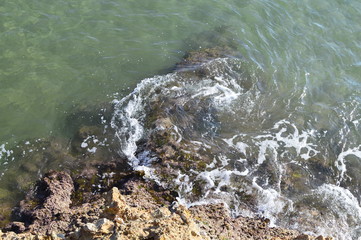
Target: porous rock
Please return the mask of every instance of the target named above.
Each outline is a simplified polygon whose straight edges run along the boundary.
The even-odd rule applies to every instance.
[[[17,213],[25,224],[26,228],[30,230],[41,234],[50,233],[55,230],[62,230],[66,229],[70,218],[70,213],[71,195],[74,189],[73,181],[69,174],[62,172],[51,171],[45,175],[43,179],[39,181],[33,191],[28,194],[25,200],[21,201]]]

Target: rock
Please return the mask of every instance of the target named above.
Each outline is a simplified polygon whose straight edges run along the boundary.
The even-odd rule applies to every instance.
[[[43,240],[44,238],[40,236],[39,237],[30,233],[27,233],[17,234],[13,232],[7,232],[5,233],[0,230],[0,239],[3,240]]]
[[[120,182],[125,181],[130,175],[134,174],[126,161],[126,159],[117,157],[108,162],[99,162],[89,163],[85,164],[83,170],[73,176],[74,179],[75,191],[73,195],[73,205],[80,205],[85,202],[92,202],[97,195],[96,193],[101,193],[109,191],[113,186]]]
[[[219,129],[225,128],[221,123],[226,121],[229,115],[219,107],[215,100],[224,96],[217,90],[213,93],[204,93],[205,89],[218,89],[220,83],[224,88],[234,89],[237,94],[255,90],[254,85],[261,81],[251,63],[230,57],[233,50],[225,46],[206,48],[190,52],[176,67],[176,72],[166,84],[156,85],[153,89],[150,85],[151,91],[138,91],[133,94],[138,95],[140,100],[146,98],[144,109],[144,122],[142,118],[145,130],[143,138],[137,142],[138,149],[136,153],[141,165],[151,164],[147,162],[142,163],[142,159],[150,159],[155,174],[166,188],[181,192],[186,199],[192,202],[200,200],[206,192],[212,194],[214,189],[208,189],[207,180],[196,177],[200,173],[222,165],[222,161],[219,156],[225,156],[229,159],[235,159],[240,158],[240,153],[229,147],[224,141],[219,138]],[[189,180],[191,191],[183,191],[185,187],[173,181],[182,175]],[[113,118],[121,122],[128,114],[121,109],[127,109],[127,99]],[[222,85],[219,81],[223,75],[230,76],[238,83]],[[245,170],[243,164],[239,170]]]
[[[106,200],[106,205],[109,207],[115,208],[118,210],[119,210],[124,207],[125,203],[125,199],[124,198],[120,193],[118,188],[114,187],[110,190],[110,191],[104,194],[105,202]]]
[[[232,218],[223,204],[209,204],[207,205],[196,206],[189,209],[192,215],[191,215],[202,231],[206,232],[211,239],[250,239],[295,240],[308,239],[312,240],[316,238],[305,234],[300,234],[299,231],[280,228],[269,227],[269,219],[259,218],[254,218],[240,217]]]
[[[24,193],[29,191],[33,186],[33,184],[47,172],[51,170],[67,170],[72,173],[83,170],[85,165],[89,163],[119,160],[118,152],[111,150],[116,148],[112,147],[114,134],[110,128],[105,129],[105,124],[109,123],[112,112],[112,104],[109,102],[105,103],[89,103],[82,105],[78,105],[72,109],[68,109],[66,118],[61,120],[65,123],[58,122],[60,128],[64,127],[62,137],[57,137],[51,136],[40,139],[27,139],[18,143],[13,147],[7,150],[12,153],[9,159],[16,159],[16,161],[9,161],[1,179],[0,200],[0,227],[4,227],[9,221],[11,210],[19,201],[24,199]],[[83,141],[89,145],[87,148],[81,148]],[[4,205],[9,205],[9,209],[4,213],[5,208]],[[70,135],[73,138],[69,139]]]
[[[302,234],[293,239],[296,240],[311,240],[312,239],[311,236],[304,234]]]
[[[314,239],[316,240],[332,240],[332,238],[331,237],[327,237],[319,236]]]
[[[12,222],[12,229],[18,228],[20,232],[26,230],[31,230],[17,234],[13,232],[0,233],[0,239],[75,239],[79,240],[102,239],[157,239],[192,240],[225,239],[280,239],[284,240],[299,239],[315,239],[311,236],[303,235],[296,231],[278,228],[272,228],[268,226],[270,220],[239,217],[233,219],[223,204],[215,204],[196,206],[189,209],[179,204],[174,204],[174,199],[167,201],[170,192],[150,181],[146,181],[138,175],[134,175],[122,180],[122,184],[103,194],[98,194],[99,199],[77,206],[71,206],[71,178],[64,172],[50,172],[36,185],[40,188],[27,197],[25,201],[28,205],[30,199],[37,200],[35,208],[32,213],[27,207],[27,214],[32,217],[32,222],[25,224],[18,222]],[[52,205],[60,199],[65,201],[56,207]],[[329,240],[331,239],[318,237],[317,240]],[[53,213],[58,213],[62,218],[56,217]],[[63,206],[63,213],[58,206]]]
[[[19,209],[17,211],[21,219],[29,230],[39,233],[45,234],[55,230],[62,230],[66,229],[69,221],[71,199],[71,195],[74,189],[73,181],[69,174],[62,172],[57,172],[53,171],[46,174],[42,180],[37,183],[33,191],[28,194],[25,200],[21,201]]]
[[[83,231],[91,233],[96,233],[98,229],[97,228],[95,224],[93,223],[88,223],[83,227]]]
[[[102,218],[97,221],[95,225],[96,225],[97,231],[104,234],[110,234],[114,229],[115,224],[111,221],[105,218]]]
[[[175,71],[184,71],[195,70],[202,64],[208,62],[217,58],[222,58],[233,55],[235,54],[234,50],[228,47],[214,47],[212,48],[206,48],[199,50],[195,51],[191,51],[188,53],[186,55],[181,62],[176,64],[175,69]]]
[[[12,231],[16,233],[24,232],[26,229],[26,228],[23,222],[19,222],[13,221],[15,222],[12,222],[5,227],[5,230],[8,231]]]
[[[170,217],[171,215],[171,213],[167,208],[163,207],[162,208],[156,209],[152,214],[153,217],[157,219],[158,218],[163,218]]]
[[[121,216],[123,219],[125,214],[126,209],[126,205],[124,197],[120,194],[119,189],[115,187],[113,187],[110,191],[104,194],[105,204],[105,208],[103,212],[102,216],[106,217],[110,219],[116,219],[114,218]]]
[[[44,207],[51,210],[53,214],[57,214],[67,212],[70,206],[71,202],[71,194],[74,189],[73,181],[69,174],[62,172],[51,172],[45,175],[43,179],[45,190],[47,194],[46,198],[43,204]]]

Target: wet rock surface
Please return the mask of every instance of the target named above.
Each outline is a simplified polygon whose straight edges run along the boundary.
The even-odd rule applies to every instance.
[[[240,159],[239,153],[227,145],[222,139],[218,138],[219,129],[223,127],[221,123],[228,120],[219,118],[228,116],[224,110],[220,115],[219,109],[227,105],[225,102],[229,94],[239,92],[246,93],[250,91],[255,91],[255,84],[257,80],[247,62],[234,59],[229,57],[236,54],[234,50],[228,47],[216,47],[214,48],[207,48],[189,52],[181,62],[176,65],[174,80],[158,87],[152,88],[153,93],[149,95],[141,95],[137,97],[149,100],[144,105],[145,116],[144,123],[145,133],[142,139],[136,143],[138,147],[136,155],[140,161],[138,165],[149,165],[149,161],[142,161],[142,159],[151,160],[151,164],[157,176],[168,188],[181,191],[180,187],[172,181],[177,179],[183,174],[187,175],[190,189],[187,196],[190,201],[196,201],[207,192],[203,179],[197,178],[197,174],[205,171],[224,167],[219,159],[215,160],[216,156],[225,156],[230,159]],[[239,166],[239,171],[245,171],[244,166]],[[214,98],[220,99],[216,104]],[[235,82],[227,81],[235,78]]]
[[[177,71],[188,71],[193,70],[197,71],[201,65],[217,58],[221,58],[230,57],[234,56],[236,53],[234,50],[228,47],[224,46],[225,47],[218,47],[201,49],[196,51],[192,51],[188,52],[181,62],[177,63],[174,70]],[[200,72],[195,72],[198,73]]]

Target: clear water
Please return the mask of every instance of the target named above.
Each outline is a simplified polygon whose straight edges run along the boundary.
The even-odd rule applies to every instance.
[[[235,115],[225,115],[221,130],[224,141],[244,149],[245,143],[250,147],[245,155],[255,153],[260,164],[266,156],[277,160],[279,156],[299,162],[316,158],[333,166],[333,171],[328,180],[316,189],[310,189],[305,199],[328,199],[332,203],[323,201],[325,206],[331,204],[344,213],[338,215],[326,210],[329,225],[341,218],[343,234],[340,239],[356,239],[361,236],[356,226],[360,223],[360,181],[358,177],[361,166],[360,106],[361,102],[361,2],[353,0],[271,1],[262,0],[250,1],[243,0],[203,1],[93,1],[29,1],[18,0],[0,2],[0,162],[5,163],[11,156],[10,147],[22,141],[52,136],[69,137],[68,124],[65,120],[67,114],[77,108],[110,101],[116,93],[119,99],[131,92],[142,79],[165,73],[174,66],[188,50],[209,46],[221,36],[229,38],[244,57],[264,71],[265,79],[257,84],[258,97],[254,97],[248,108],[234,108]],[[286,196],[255,181],[252,186],[259,191],[259,212],[269,217],[277,217],[279,210],[288,204],[285,198],[297,201],[290,196]],[[308,227],[299,226],[299,222],[307,223],[307,216],[313,216],[311,209],[306,215],[306,209],[302,221],[297,221],[290,214],[288,223],[283,224],[303,230],[321,233],[325,231],[324,226]],[[274,201],[281,203],[277,206],[269,206]]]

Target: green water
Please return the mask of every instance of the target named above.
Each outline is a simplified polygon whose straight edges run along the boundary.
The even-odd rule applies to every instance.
[[[331,101],[348,97],[349,88],[360,90],[359,80],[360,66],[360,27],[357,20],[360,16],[360,4],[356,1],[299,1],[295,4],[282,1],[99,1],[16,1],[0,2],[0,143],[17,141],[29,138],[43,137],[63,131],[63,119],[67,112],[80,105],[105,101],[110,101],[108,96],[118,92],[129,92],[142,78],[152,76],[170,68],[181,58],[188,49],[193,49],[205,43],[192,39],[193,35],[208,31],[212,32],[224,28],[223,32],[235,42],[243,54],[270,72],[277,78],[279,90],[286,98],[292,88],[302,88],[307,83],[316,98],[332,98]],[[314,77],[305,84],[304,72],[312,73]],[[330,95],[329,89],[338,88],[338,96]]]
[[[136,83],[146,76],[151,76],[173,66],[182,56],[186,48],[182,41],[191,34],[205,29],[206,24],[200,22],[202,17],[196,12],[192,13],[193,6],[189,4],[177,4],[172,5],[161,3],[138,3],[131,1],[54,1],[5,1],[0,4],[0,92],[0,141],[17,141],[25,138],[44,137],[50,134],[59,132],[64,115],[74,107],[94,102],[109,101],[108,95],[123,91],[127,92],[134,87]]]
[[[68,1],[20,0],[4,1],[0,1],[0,163],[5,161],[5,150],[20,142],[51,136],[68,138],[72,136],[68,115],[79,109],[90,108],[123,96],[131,92],[142,79],[169,72],[187,51],[226,43],[235,49],[249,61],[263,70],[265,77],[258,87],[265,96],[250,119],[245,115],[239,115],[239,122],[248,122],[247,129],[254,134],[264,126],[271,126],[280,119],[290,119],[299,130],[314,130],[327,136],[314,144],[324,149],[322,158],[335,160],[345,152],[354,156],[350,161],[342,160],[350,170],[355,172],[360,166],[361,124],[361,2],[354,0],[303,0],[299,1],[271,0],[194,0],[152,0],[146,1],[116,0],[112,1],[100,0]],[[356,185],[348,185],[359,201],[359,178]],[[342,182],[344,173],[341,169],[338,180]],[[0,174],[5,167],[0,164]]]

